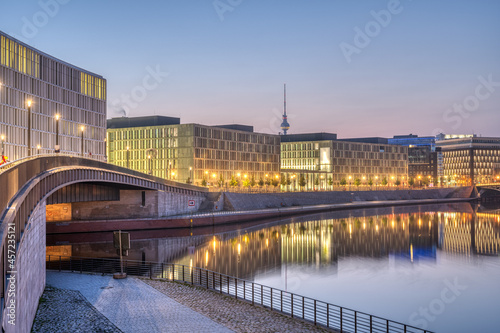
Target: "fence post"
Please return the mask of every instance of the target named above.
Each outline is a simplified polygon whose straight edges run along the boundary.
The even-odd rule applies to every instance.
[[[317,302],[318,301],[314,300],[314,324],[317,325]]]
[[[327,326],[329,329],[329,303],[327,303]]]
[[[343,326],[343,309],[344,308],[340,307],[340,332],[342,332]]]
[[[281,289],[280,294],[280,298],[281,308],[281,312],[283,312],[283,292]]]
[[[209,277],[208,270],[206,270],[206,288],[208,291],[209,287]]]
[[[273,310],[273,290],[271,287],[270,292],[270,300],[271,310]]]
[[[386,332],[389,333],[389,320],[386,320]]]
[[[212,272],[212,289],[215,290],[215,272]]]
[[[191,282],[192,286],[194,283],[194,270],[191,266],[190,268]]]
[[[254,284],[252,281],[252,305],[254,305]]]
[[[163,280],[164,278],[164,264],[162,261],[162,276],[161,274]]]
[[[404,325],[404,333],[407,333],[407,325]]]
[[[355,318],[354,322],[355,326],[355,333],[357,333],[357,313],[355,310],[354,314],[354,318]]]
[[[243,299],[246,300],[246,287],[245,280],[243,280]]]
[[[305,319],[305,299],[306,298],[302,297],[302,318]]]
[[[294,311],[293,298],[293,294],[290,294],[291,300],[291,312],[290,310],[291,314],[292,319],[294,316],[293,309]]]
[[[182,266],[182,280],[183,284],[185,281],[184,266],[183,264]]]
[[[227,276],[227,294],[230,295],[229,282],[229,276]]]
[[[220,289],[220,293],[221,295],[223,291],[222,290],[222,276],[223,275],[219,274]]]
[[[261,305],[264,306],[263,301],[263,285],[261,285]]]
[[[237,294],[238,288],[237,282],[237,278],[235,278],[235,298],[237,299],[238,298]]]
[[[370,315],[370,333],[374,332],[373,331],[373,325],[372,327],[373,324],[372,319],[372,315]]]

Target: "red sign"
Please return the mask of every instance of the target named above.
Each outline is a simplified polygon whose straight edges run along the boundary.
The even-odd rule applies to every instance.
[[[188,206],[190,207],[194,207],[195,205],[195,200],[188,200]]]

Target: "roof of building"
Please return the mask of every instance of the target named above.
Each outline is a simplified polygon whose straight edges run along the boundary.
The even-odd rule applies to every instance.
[[[18,39],[11,36],[4,32],[0,30],[0,35],[5,37],[27,48],[36,52],[40,55],[44,56],[69,67],[71,67],[80,71],[91,75],[100,78],[104,79],[101,75],[94,73],[90,71],[74,65],[64,61],[46,53],[39,50],[30,45],[25,43]]]
[[[216,127],[234,130],[244,131],[249,132],[253,132],[254,130],[253,126],[237,124],[229,124],[225,125],[219,125],[213,126],[211,127]]]
[[[337,140],[337,134],[321,132],[319,133],[312,133],[294,134],[280,135],[281,141],[282,142],[290,142],[311,141],[320,141],[333,140]]]
[[[387,138],[377,137],[368,137],[364,138],[357,138],[339,139],[339,141],[357,142],[362,143],[382,144],[388,144],[388,140]]]
[[[139,127],[164,126],[165,125],[175,125],[180,124],[180,118],[172,117],[160,116],[154,115],[156,116],[132,117],[120,117],[109,119],[107,121],[107,128],[110,129],[126,128]]]

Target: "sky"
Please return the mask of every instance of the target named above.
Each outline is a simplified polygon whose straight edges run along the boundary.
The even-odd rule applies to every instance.
[[[182,123],[198,123],[212,125],[235,123],[252,125],[257,132],[278,134],[283,110],[283,84],[287,83],[287,106],[289,133],[332,132],[343,138],[416,134],[423,136],[444,133],[500,136],[500,0],[308,0],[166,0],[160,1],[98,0],[18,0],[14,1],[0,0],[0,30],[48,54],[106,78],[108,90],[108,117],[160,115],[180,117]]]

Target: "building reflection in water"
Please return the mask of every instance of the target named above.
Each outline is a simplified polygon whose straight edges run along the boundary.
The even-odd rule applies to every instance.
[[[133,240],[129,259],[176,263],[205,268],[230,275],[251,280],[258,274],[264,273],[281,272],[286,265],[290,265],[318,270],[325,269],[335,270],[339,260],[349,257],[375,258],[380,261],[390,257],[414,263],[420,260],[435,261],[437,251],[467,257],[474,255],[498,255],[500,246],[500,215],[498,211],[489,213],[477,212],[467,204],[467,208],[457,212],[435,211],[424,211],[421,207],[413,208],[420,211],[401,213],[394,209],[386,209],[383,214],[369,215],[373,210],[348,212],[333,214],[316,215],[314,220],[310,217],[294,218],[285,224],[260,226],[250,229],[193,236],[137,240]],[[116,257],[115,251],[110,242],[100,242],[51,246],[47,246],[47,254],[60,254],[90,257]],[[335,214],[337,218],[327,218]]]

